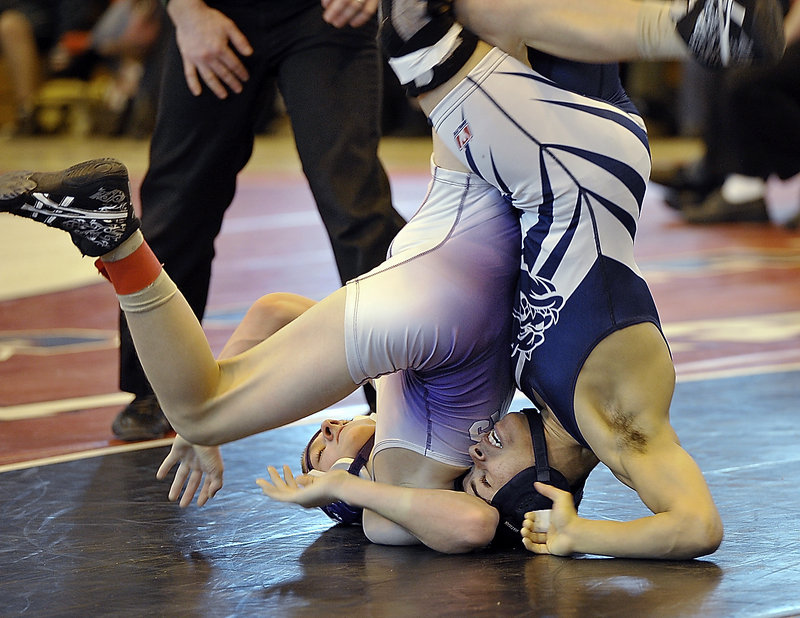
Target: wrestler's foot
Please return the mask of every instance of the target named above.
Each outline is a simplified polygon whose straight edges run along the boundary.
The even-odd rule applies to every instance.
[[[784,52],[783,13],[779,0],[690,0],[688,13],[676,22],[677,30],[688,46],[692,56],[700,63],[709,68],[720,68],[753,64],[771,64],[777,62]]]
[[[41,222],[49,226],[69,232],[73,242],[84,255],[96,257],[115,249],[140,226],[132,207],[127,169],[121,162],[113,159],[96,159],[78,164],[59,172],[13,172],[0,176],[0,212],[6,212]]]

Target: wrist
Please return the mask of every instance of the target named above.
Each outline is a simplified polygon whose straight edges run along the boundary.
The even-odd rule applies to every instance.
[[[175,22],[178,17],[183,13],[190,10],[195,10],[203,6],[206,6],[202,0],[161,0],[170,18]]]

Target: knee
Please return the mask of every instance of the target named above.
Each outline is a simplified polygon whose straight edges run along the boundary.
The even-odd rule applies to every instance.
[[[289,293],[271,293],[258,299],[248,310],[246,318],[264,325],[265,329],[275,331],[290,323],[312,305],[314,301]]]

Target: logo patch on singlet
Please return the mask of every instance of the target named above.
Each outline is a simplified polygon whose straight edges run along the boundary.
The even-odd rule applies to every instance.
[[[464,120],[457,128],[453,135],[457,146],[461,152],[466,146],[472,138],[472,132],[470,127],[468,121]]]
[[[514,319],[518,324],[511,354],[516,357],[520,354],[526,361],[530,360],[533,350],[543,343],[545,339],[545,332],[559,321],[560,312],[564,304],[564,298],[558,294],[552,281],[533,275],[529,280],[528,290],[520,293],[519,301],[513,312]]]

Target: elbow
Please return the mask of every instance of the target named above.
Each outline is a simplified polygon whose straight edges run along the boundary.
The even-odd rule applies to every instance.
[[[214,425],[210,416],[198,413],[197,407],[183,409],[179,406],[175,408],[164,409],[165,415],[176,433],[192,444],[203,446],[218,446],[227,442]]]
[[[715,511],[704,517],[696,517],[683,528],[681,534],[683,541],[679,558],[694,559],[714,553],[719,547],[723,539],[723,525],[718,513]]]
[[[723,525],[719,515],[715,513],[715,516],[703,526],[703,538],[698,545],[699,552],[696,557],[704,556],[715,552],[719,547],[723,539],[724,533]]]
[[[448,543],[443,543],[441,547],[434,548],[441,552],[451,554],[466,553],[480,549],[489,545],[494,538],[499,522],[499,512],[493,508],[486,508],[463,514],[461,520],[454,524],[454,530],[458,532]]]
[[[479,549],[488,546],[495,537],[499,523],[499,514],[497,510],[493,508],[483,509],[479,514],[475,514],[471,517],[472,522],[464,528],[470,531],[465,537],[469,545],[471,550]]]

